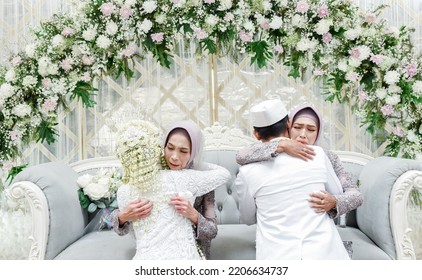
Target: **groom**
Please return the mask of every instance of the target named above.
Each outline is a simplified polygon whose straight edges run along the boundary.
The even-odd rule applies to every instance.
[[[259,162],[253,163],[240,167],[236,182],[241,220],[249,225],[257,223],[256,236],[256,259],[349,259],[340,237],[334,224],[327,214],[320,215],[316,213],[309,207],[307,199],[310,193],[326,188],[332,193],[342,193],[342,188],[327,157],[321,148],[314,146],[315,156],[313,160],[307,161],[282,153],[272,161]],[[286,108],[280,100],[267,100],[251,108],[250,112],[255,137],[262,142],[279,141],[288,135],[288,114]]]

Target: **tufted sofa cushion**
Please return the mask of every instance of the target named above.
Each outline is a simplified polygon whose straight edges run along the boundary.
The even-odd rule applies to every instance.
[[[222,186],[215,190],[216,210],[218,224],[240,224],[240,219],[238,207],[238,201],[237,192],[234,184],[239,168],[239,166],[236,161],[236,151],[226,150],[220,150],[216,151],[215,150],[211,151],[204,151],[204,161],[213,163],[224,167],[231,173],[232,177],[226,184],[227,185]]]

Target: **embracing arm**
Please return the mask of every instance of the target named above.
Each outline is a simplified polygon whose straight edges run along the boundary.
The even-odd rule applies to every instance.
[[[343,192],[342,194],[333,195],[336,199],[336,207],[331,210],[327,212],[331,218],[335,218],[359,207],[363,202],[363,198],[362,194],[355,183],[353,182],[351,174],[345,170],[342,164],[340,159],[337,155],[330,151],[326,151],[327,156],[330,160],[336,174],[341,184],[342,184]]]
[[[284,139],[278,141],[261,142],[253,144],[242,149],[236,154],[236,160],[239,165],[243,165],[255,162],[263,161],[267,161],[273,158],[279,154],[285,152],[291,156],[300,158],[306,161],[313,158],[315,155],[313,148],[309,146],[294,140]]]
[[[181,170],[170,170],[173,181],[178,185],[182,184],[186,190],[191,192],[193,196],[200,196],[205,194],[226,183],[231,177],[229,171],[225,168],[215,164],[207,163],[202,163],[200,170],[187,169]]]
[[[218,229],[217,228],[217,221],[215,209],[215,194],[213,190],[203,196],[200,204],[195,206],[195,208],[198,212],[198,222],[196,228],[196,234],[195,238],[202,241],[211,240],[215,238],[217,234]]]

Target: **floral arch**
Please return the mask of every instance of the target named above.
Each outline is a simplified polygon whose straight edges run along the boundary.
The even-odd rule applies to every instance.
[[[251,62],[263,68],[270,59],[275,59],[289,69],[289,76],[299,78],[307,71],[312,71],[314,78],[323,81],[325,98],[329,101],[337,100],[349,104],[362,119],[362,123],[372,134],[388,126],[392,129],[387,141],[386,155],[416,158],[422,156],[422,83],[421,60],[414,52],[410,38],[410,28],[390,28],[385,21],[378,17],[384,5],[371,12],[364,13],[350,0],[301,0],[297,1],[277,0],[164,0],[82,0],[73,2],[72,12],[68,14],[57,14],[34,31],[36,40],[10,59],[10,67],[0,69],[0,165],[11,165],[14,159],[20,155],[23,146],[35,141],[55,142],[58,108],[67,106],[72,99],[79,99],[86,107],[95,106],[92,97],[95,93],[94,82],[103,75],[132,77],[134,60],[151,53],[162,66],[169,67],[172,62],[172,53],[176,41],[182,39],[196,42],[198,56],[212,54],[221,55],[242,53],[251,57]]]

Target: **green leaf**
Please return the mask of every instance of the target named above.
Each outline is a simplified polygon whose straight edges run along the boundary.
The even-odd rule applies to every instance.
[[[88,208],[89,204],[90,204],[90,200],[87,195],[84,194],[83,190],[79,189],[78,191],[78,195],[81,206],[81,207],[85,209]]]
[[[95,203],[99,209],[100,207],[101,209],[106,208],[106,204],[102,201],[95,201]]]
[[[7,182],[11,183],[17,174],[19,174],[22,170],[28,166],[28,164],[23,164],[21,165],[12,167],[9,171],[7,176],[6,181]]]
[[[84,81],[78,81],[73,92],[70,97],[71,101],[72,100],[76,98],[82,101],[86,108],[93,107],[97,103],[90,97],[94,95],[91,92],[99,90],[95,88],[89,83]]]
[[[215,42],[211,39],[207,38],[207,39],[202,40],[199,42],[201,50],[206,50],[211,54],[215,54],[217,49],[217,46]]]
[[[151,38],[150,36],[147,36],[144,42],[144,46],[152,53],[154,58],[159,62],[161,66],[168,68],[170,68],[171,63],[170,59],[171,57],[171,53],[169,49],[166,46],[164,41],[158,44],[154,43]]]
[[[36,141],[38,142],[42,142],[46,141],[49,145],[55,142],[56,138],[57,135],[58,137],[58,132],[56,128],[53,127],[59,123],[55,122],[49,122],[45,120],[42,120],[39,126],[37,127],[36,132],[37,137]]]
[[[267,42],[265,41],[260,41],[249,42],[246,48],[246,51],[251,54],[252,54],[251,61],[251,65],[255,63],[257,63],[258,67],[261,68],[265,67],[266,65],[267,60],[271,59],[273,55],[269,50],[269,46]]]
[[[118,208],[118,204],[116,199],[115,199],[110,203],[109,207]]]
[[[98,207],[97,206],[95,203],[90,203],[87,209],[89,213],[92,213],[96,211]]]

